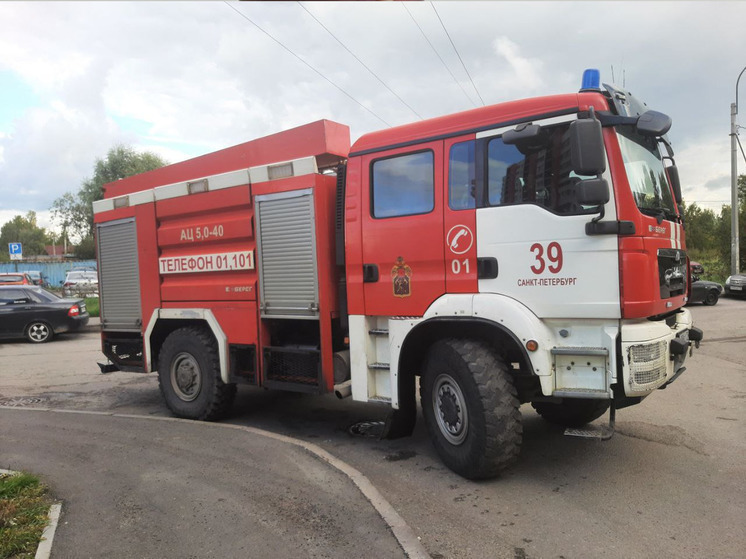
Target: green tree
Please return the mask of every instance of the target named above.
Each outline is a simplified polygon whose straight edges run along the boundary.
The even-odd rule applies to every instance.
[[[718,217],[711,209],[702,209],[696,204],[685,205],[684,216],[687,249],[692,250],[704,251],[713,248],[716,244],[718,225]]]
[[[731,206],[727,205],[722,208],[718,221],[715,242],[717,250],[724,262],[728,263],[728,269],[730,269],[731,253]],[[739,193],[738,197],[739,213],[738,218],[739,222],[739,268],[741,271],[746,270],[746,175],[739,175],[737,184]]]
[[[45,254],[45,246],[51,243],[51,239],[45,229],[38,226],[35,212],[29,211],[25,216],[17,215],[11,220],[5,223],[0,230],[0,260],[9,261],[9,243],[20,242],[23,246],[23,252],[24,256],[36,255],[41,255]]]
[[[151,152],[138,153],[132,147],[117,145],[109,150],[105,159],[97,159],[94,168],[93,177],[84,180],[77,194],[67,193],[55,200],[52,206],[52,216],[56,224],[63,228],[63,232],[69,232],[81,238],[86,243],[85,238],[93,235],[93,219],[92,202],[103,199],[103,185],[123,178],[159,168],[167,164],[161,157]]]

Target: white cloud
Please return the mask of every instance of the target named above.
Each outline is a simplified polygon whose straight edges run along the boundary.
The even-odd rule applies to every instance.
[[[685,203],[695,203],[702,207],[711,209],[718,213],[723,204],[730,204],[730,155],[728,138],[719,135],[699,138],[677,150],[676,157]]]
[[[92,172],[94,161],[117,142],[156,152],[173,162],[325,117],[351,126],[353,141],[363,133],[386,126],[222,3],[0,2],[0,69],[27,83],[39,104],[13,116],[11,128],[0,135],[0,218],[13,208],[48,210],[52,201],[66,191],[75,191]],[[604,81],[611,81],[610,66],[614,64],[618,79],[624,69],[628,87],[674,119],[672,133],[687,201],[730,199],[719,183],[728,172],[728,110],[746,41],[740,27],[746,16],[746,3],[732,2],[638,3],[496,2],[437,3],[437,10],[486,103],[531,96],[577,91],[584,67],[599,67]],[[426,40],[400,3],[306,3],[307,8],[421,116],[432,117],[470,108],[476,95],[430,3],[411,3],[406,6],[427,36]],[[394,126],[418,119],[296,3],[235,3],[235,6],[352,96]],[[429,39],[458,81],[454,80],[427,43]]]
[[[496,53],[506,61],[511,71],[500,80],[502,84],[507,84],[514,83],[516,87],[526,90],[531,91],[535,90],[545,85],[542,76],[543,63],[540,59],[534,58],[529,58],[521,54],[519,45],[506,36],[500,36],[493,41],[493,47]]]

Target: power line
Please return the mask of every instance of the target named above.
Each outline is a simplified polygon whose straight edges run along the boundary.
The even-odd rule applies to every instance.
[[[485,103],[480,94],[468,70],[455,45],[442,20],[433,2],[429,2],[439,20],[450,42],[460,61],[480,100],[484,107]]]
[[[421,120],[424,118],[395,92],[374,72],[356,55],[336,36],[311,12],[298,0],[298,5],[302,8],[333,38],[351,55],[374,77],[390,92],[403,104],[408,108]]]
[[[247,16],[232,5],[227,0],[223,0],[224,4],[230,8],[240,16],[249,22],[293,56],[346,96],[379,120],[391,128],[391,125],[369,108],[364,105],[345,90],[331,80],[272,35]]]
[[[472,105],[476,107],[476,103],[469,96],[461,84],[447,65],[425,33],[406,5],[406,2],[401,2],[401,6],[405,9],[433,51],[448,72]]]

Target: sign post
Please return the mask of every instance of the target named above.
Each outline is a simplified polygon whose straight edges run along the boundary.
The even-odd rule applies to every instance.
[[[23,260],[22,249],[22,243],[9,243],[9,254],[11,260]]]

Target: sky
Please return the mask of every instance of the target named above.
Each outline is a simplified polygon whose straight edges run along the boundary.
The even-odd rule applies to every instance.
[[[110,148],[119,143],[158,154],[172,163],[323,118],[350,125],[352,142],[366,132],[513,99],[578,91],[584,68],[599,68],[603,82],[623,85],[653,108],[674,118],[669,136],[675,149],[685,200],[716,211],[730,202],[730,104],[735,102],[737,77],[746,64],[746,2],[534,2],[219,2],[4,2],[0,2],[0,224],[33,209],[41,225],[54,229],[49,210],[54,200],[66,192],[76,192]],[[746,72],[739,86],[743,107],[739,121],[746,125]],[[739,173],[746,173],[746,163],[739,153]]]

